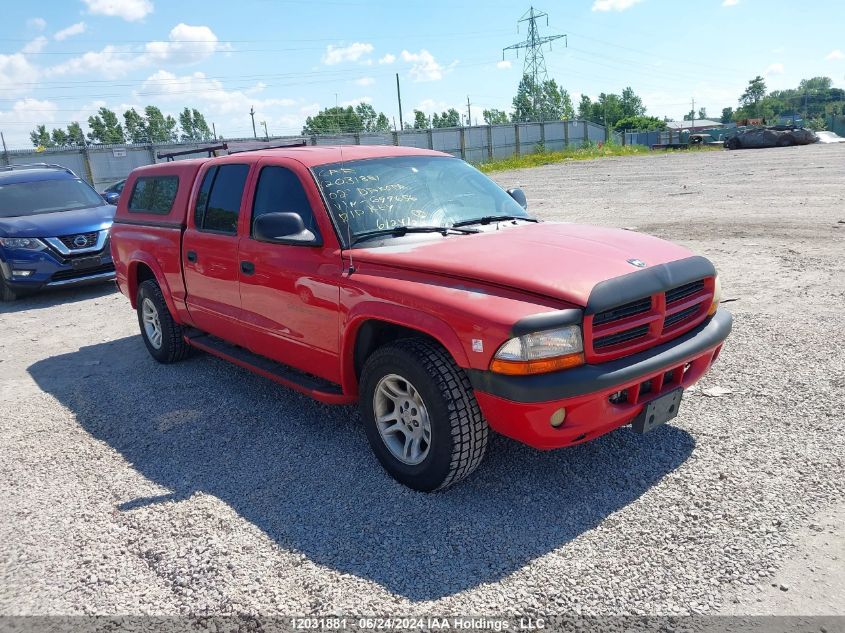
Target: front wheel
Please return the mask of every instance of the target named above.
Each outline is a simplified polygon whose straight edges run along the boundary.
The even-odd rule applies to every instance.
[[[157,282],[153,280],[147,280],[140,284],[137,294],[137,309],[139,324],[144,342],[151,356],[160,363],[172,363],[183,359],[190,353],[191,348],[185,341],[183,337],[183,329],[173,318],[168,309],[162,292]]]
[[[484,456],[489,430],[480,410],[465,372],[457,366],[447,352],[435,344],[419,339],[403,339],[380,348],[368,359],[362,372],[360,406],[368,440],[372,449],[387,472],[399,482],[413,489],[426,492],[443,489],[460,481],[475,470]]]
[[[4,279],[0,275],[0,301],[5,302],[10,302],[15,300],[18,298],[18,294],[10,288]]]

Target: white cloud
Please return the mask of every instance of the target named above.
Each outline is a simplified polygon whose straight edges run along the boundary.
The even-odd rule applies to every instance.
[[[24,94],[30,91],[33,83],[37,81],[39,74],[38,68],[32,65],[21,52],[10,55],[0,54],[0,94],[7,96],[15,96]]]
[[[26,44],[20,51],[24,54],[31,54],[38,53],[44,48],[48,41],[46,37],[42,36],[38,36]]]
[[[27,20],[27,26],[34,29],[38,30],[42,30],[46,27],[47,23],[43,18],[39,17],[35,17]]]
[[[595,0],[591,11],[603,12],[614,11],[620,12],[630,8],[636,4],[643,1],[641,0]]]
[[[835,49],[828,54],[825,58],[826,60],[831,61],[845,59],[845,53],[839,49]]]
[[[383,56],[383,57],[379,59],[378,63],[382,65],[394,63],[397,59],[395,55],[388,53]]]
[[[218,38],[208,26],[192,26],[181,22],[171,30],[168,36],[170,41],[154,41],[146,44],[146,50],[152,62],[167,62],[177,64],[193,64],[204,60],[220,49]]]
[[[91,14],[108,16],[119,17],[127,21],[134,21],[142,19],[154,10],[153,3],[149,0],[83,0]]]
[[[767,76],[776,75],[780,75],[784,73],[784,65],[781,63],[773,63],[767,67],[764,73]]]
[[[139,102],[163,100],[168,101],[177,101],[181,104],[189,101],[200,102],[202,111],[208,110],[211,114],[236,114],[245,116],[253,105],[258,112],[276,107],[289,107],[296,104],[296,100],[285,98],[256,98],[251,94],[247,94],[252,90],[226,90],[224,85],[218,80],[207,77],[203,72],[196,72],[189,75],[179,76],[165,70],[159,70],[144,81],[139,91],[135,92],[135,97]]]
[[[369,104],[373,102],[373,98],[370,96],[364,96],[359,98],[341,102],[338,104],[342,107],[356,106],[361,103],[367,103]]]
[[[724,7],[730,7],[738,5],[740,0],[723,0],[722,5]]]
[[[334,65],[343,62],[354,62],[359,60],[362,56],[370,54],[374,50],[374,46],[369,43],[355,42],[350,45],[345,47],[330,45],[327,46],[326,52],[323,57],[323,63],[327,65]]]
[[[513,66],[510,60],[501,60],[496,64],[497,68],[502,69],[509,69]]]
[[[132,55],[133,51],[128,47],[124,46],[118,47],[110,45],[99,51],[90,51],[78,57],[73,58],[49,68],[44,72],[48,76],[62,76],[75,74],[94,73],[101,75],[107,79],[111,79],[123,76],[133,70],[148,65],[149,61],[144,54]]]
[[[426,99],[420,102],[419,102],[415,109],[423,112],[427,114],[440,113],[449,109],[450,106],[444,101],[439,101],[432,99]]]
[[[208,26],[191,26],[181,22],[169,32],[169,41],[155,41],[147,43],[142,50],[127,46],[107,46],[99,51],[91,51],[46,69],[45,74],[49,76],[61,76],[74,74],[95,73],[103,75],[108,79],[120,77],[134,70],[154,64],[164,63],[176,65],[188,65],[200,62],[211,56],[215,51],[226,50],[225,46],[220,45],[217,37]]]
[[[55,33],[53,37],[56,41],[61,41],[73,36],[81,34],[85,32],[87,27],[85,22],[77,22]]]
[[[355,84],[361,86],[367,86],[375,84],[376,80],[372,77],[362,77],[354,81]]]
[[[412,64],[408,74],[417,82],[434,81],[442,79],[444,72],[444,67],[436,61],[433,55],[425,49],[421,49],[418,53],[412,53],[406,50],[402,51],[401,56],[402,60]]]
[[[0,128],[4,128],[4,134],[7,145],[11,148],[33,148],[29,138],[29,132],[37,126],[32,121],[36,118],[40,124],[44,124],[48,126],[56,120],[58,112],[58,105],[48,100],[40,100],[28,97],[15,102],[9,110],[0,111]]]

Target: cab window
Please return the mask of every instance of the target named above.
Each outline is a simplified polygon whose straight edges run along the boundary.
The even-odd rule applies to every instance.
[[[195,224],[199,230],[229,234],[237,234],[237,225],[243,193],[249,170],[249,165],[239,164],[225,164],[210,170],[205,175],[197,200],[195,211]]]
[[[256,219],[265,213],[282,212],[294,212],[300,215],[306,228],[318,236],[318,231],[315,217],[304,188],[296,174],[288,168],[277,166],[266,166],[260,172],[253,205],[252,226],[254,226]]]

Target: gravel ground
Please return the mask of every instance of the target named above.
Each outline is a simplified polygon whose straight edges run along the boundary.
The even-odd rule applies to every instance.
[[[805,555],[821,568],[841,568],[842,522],[828,521],[830,540],[808,551],[805,533],[818,515],[839,516],[845,499],[842,401],[845,371],[842,306],[845,293],[845,146],[829,145],[753,151],[693,153],[570,163],[496,175],[502,185],[522,184],[540,217],[634,228],[688,245],[715,261],[736,320],[734,332],[713,371],[685,397],[679,418],[645,437],[623,429],[585,445],[544,454],[497,437],[476,476],[444,494],[419,495],[391,481],[371,455],[354,409],[323,406],[222,361],[203,355],[173,366],[159,366],[147,356],[126,299],[107,287],[43,295],[1,307],[0,373],[0,614],[325,614],[610,613],[767,612],[766,589]],[[794,610],[804,613],[842,613],[842,602],[808,600]],[[842,597],[842,575],[826,575],[827,589]],[[705,396],[718,386],[724,395]]]

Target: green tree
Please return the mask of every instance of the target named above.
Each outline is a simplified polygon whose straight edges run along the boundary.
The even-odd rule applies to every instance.
[[[582,94],[579,102],[578,111],[578,118],[584,120],[590,120],[592,116],[592,102],[589,96],[585,94]]]
[[[203,115],[196,109],[192,109],[185,107],[179,116],[179,124],[182,130],[181,140],[186,141],[207,141],[212,139],[212,134]],[[171,117],[167,117],[163,122],[159,122],[160,128],[157,132],[161,135],[171,134],[174,139],[177,135],[176,128],[176,122]]]
[[[145,143],[149,142],[149,137],[146,128],[146,123],[143,118],[133,107],[123,113],[126,135],[131,143]]]
[[[509,123],[509,116],[505,111],[493,108],[495,109],[487,109],[483,110],[483,118],[486,124],[491,125],[500,125]]]
[[[721,118],[721,123],[725,124],[732,123],[734,116],[734,111],[732,107],[723,108]]]
[[[178,140],[177,123],[175,119],[169,115],[165,117],[159,108],[150,105],[145,108],[145,126],[149,142],[154,143],[161,143],[172,142]],[[204,119],[197,110],[193,110],[193,123],[195,134],[198,138],[195,140],[208,140],[211,136]],[[204,129],[201,128],[205,125]]]
[[[360,119],[356,114],[352,106],[342,107],[338,106],[324,109],[312,117],[307,117],[302,132],[303,135],[308,135],[331,134],[360,132],[362,128]]]
[[[641,115],[626,117],[615,122],[614,127],[617,131],[630,130],[646,131],[659,130],[661,131],[667,128],[666,122],[656,117]]]
[[[754,112],[756,116],[760,116],[760,110],[759,105],[761,100],[765,97],[767,89],[763,77],[758,76],[749,81],[749,85],[741,96],[739,102],[746,109],[750,109]]]
[[[88,117],[88,125],[91,130],[88,134],[88,139],[93,142],[104,144],[120,144],[125,142],[125,138],[123,128],[119,122],[116,113],[105,107],[100,107],[97,115]]]
[[[437,128],[459,127],[461,124],[461,119],[460,114],[455,108],[451,108],[447,111],[445,111],[439,116],[436,112],[431,119],[432,127]]]
[[[35,130],[30,132],[30,138],[34,147],[54,147],[55,145],[48,130],[47,130],[45,125],[38,125]]]
[[[535,86],[533,79],[530,75],[524,73],[517,88],[517,92],[512,101],[513,110],[512,115],[512,122],[525,122],[534,120],[535,116],[535,110],[534,106],[535,102],[540,100],[539,90]]]
[[[424,112],[414,109],[414,118],[413,129],[427,129],[431,127],[430,119],[426,116]]]
[[[368,132],[385,132],[390,130],[390,125],[387,116],[383,113],[377,113],[373,106],[367,103],[361,102],[355,109],[355,113],[361,122],[361,131]]]
[[[52,130],[51,136],[53,144],[58,147],[63,147],[67,146],[71,144],[69,136],[65,130],[60,128],[56,128]]]
[[[74,145],[81,146],[85,144],[85,136],[79,123],[80,122],[73,121],[67,127],[67,132],[69,139],[69,145]]]
[[[626,87],[623,91],[620,100],[621,109],[623,118],[632,117],[636,117],[645,115],[646,109],[642,102],[641,98],[637,96],[631,87]]]
[[[544,82],[541,87],[540,98],[540,106],[539,111],[535,115],[539,115],[538,119],[545,121],[554,121],[574,118],[574,111],[569,93],[564,89],[558,86],[557,82],[553,79]]]

